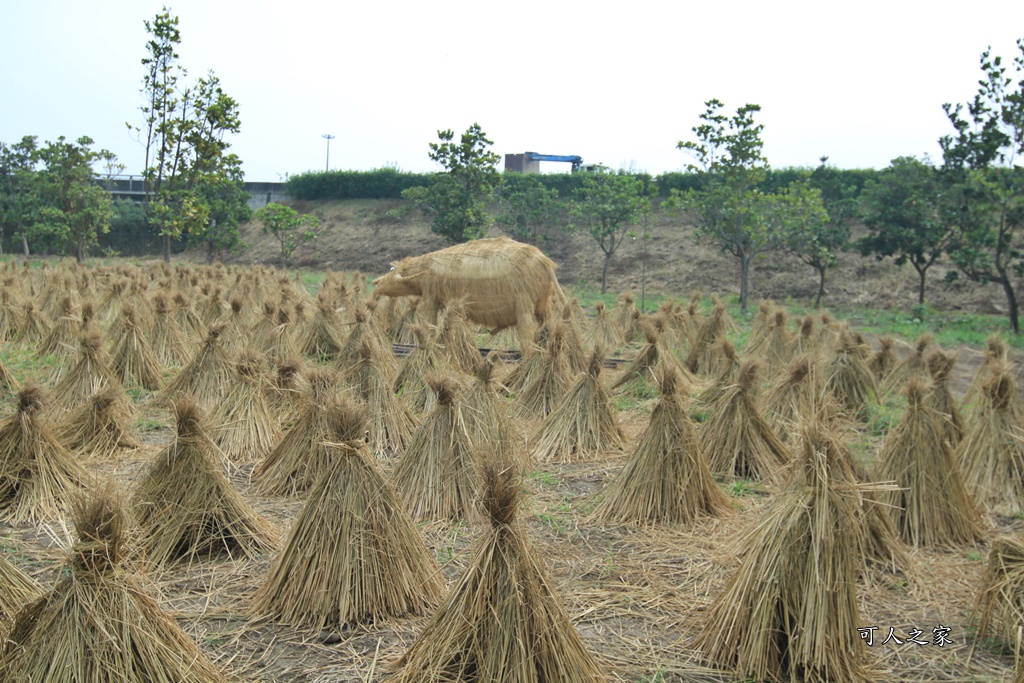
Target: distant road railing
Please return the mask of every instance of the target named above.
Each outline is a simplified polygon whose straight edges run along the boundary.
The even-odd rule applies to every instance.
[[[98,182],[115,197],[125,198],[141,201],[145,196],[145,181],[141,175],[114,175],[98,177]],[[244,182],[243,187],[250,195],[249,206],[253,209],[261,208],[270,203],[277,203],[292,199],[285,191],[286,183],[280,182]]]

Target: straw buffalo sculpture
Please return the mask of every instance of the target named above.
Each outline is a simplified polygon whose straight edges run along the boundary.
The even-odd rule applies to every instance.
[[[421,298],[420,309],[428,322],[436,323],[437,313],[449,305],[461,302],[469,321],[492,329],[492,335],[512,326],[516,328],[521,348],[527,349],[533,340],[536,327],[551,318],[554,305],[564,303],[565,297],[555,277],[556,265],[537,248],[503,237],[477,240],[392,263],[391,271],[373,281],[375,296],[416,296]]]

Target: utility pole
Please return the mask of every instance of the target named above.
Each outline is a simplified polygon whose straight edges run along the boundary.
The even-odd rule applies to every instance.
[[[336,137],[332,134],[323,134],[322,137],[327,140],[327,150],[326,165],[325,170],[329,172],[329,155],[330,141]]]

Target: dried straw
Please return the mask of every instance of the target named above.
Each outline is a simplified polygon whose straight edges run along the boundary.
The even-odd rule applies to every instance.
[[[263,360],[256,352],[244,351],[238,355],[232,384],[225,398],[214,411],[212,422],[216,426],[212,434],[215,441],[222,451],[233,463],[246,463],[262,460],[278,442],[280,434],[276,420],[271,412],[266,393],[266,381],[264,377]]]
[[[348,372],[349,380],[358,395],[368,405],[370,450],[374,456],[383,457],[401,453],[408,447],[417,424],[416,418],[407,404],[400,400],[392,390],[391,374],[385,368],[386,364],[381,355],[391,358],[390,349],[384,350],[368,338],[364,338],[361,342],[357,359]]]
[[[993,541],[989,552],[987,564],[973,610],[972,621],[978,620],[977,638],[981,639],[994,633],[1010,643],[1019,643],[1020,630],[1024,622],[1024,543],[1018,537],[1000,537]]]
[[[21,611],[0,655],[0,681],[67,683],[114,681],[125,683],[220,683],[226,680],[171,617],[162,611],[155,599],[144,588],[140,577],[127,571],[122,559],[127,521],[110,486],[78,502],[74,515],[78,538],[53,589]]]
[[[595,307],[597,315],[584,339],[587,346],[591,348],[599,348],[610,350],[620,349],[624,344],[624,338],[623,333],[606,311],[604,302],[596,302]]]
[[[408,651],[391,666],[393,674],[387,679],[393,683],[456,681],[487,683],[500,682],[542,683],[547,681],[599,683],[607,680],[601,666],[594,660],[568,617],[535,550],[527,539],[525,528],[515,519],[522,485],[515,473],[491,464],[485,470],[484,502],[491,524],[476,541],[467,568],[443,606],[434,615]]]
[[[126,302],[122,306],[121,314],[122,334],[115,342],[112,363],[112,368],[124,386],[136,386],[153,391],[159,390],[162,384],[162,373],[160,365],[152,349],[136,323],[135,308]]]
[[[394,473],[393,482],[414,520],[425,521],[467,519],[473,516],[480,492],[480,464],[462,415],[465,389],[457,381],[447,377],[430,376],[430,384],[437,397],[437,403],[414,434],[411,443],[400,459]]]
[[[1001,372],[994,366],[990,371],[991,378],[983,388],[982,400],[970,429],[957,448],[956,453],[967,489],[982,506],[997,514],[1009,516],[1024,513],[1024,414],[1013,375],[1005,365]]]
[[[153,298],[154,327],[150,337],[152,350],[158,362],[163,366],[182,366],[187,362],[188,356],[187,346],[184,335],[178,322],[172,315],[171,303],[166,294],[158,291]]]
[[[35,581],[8,560],[5,553],[0,553],[0,634],[5,634],[13,621],[15,615],[29,602],[34,599],[40,594],[41,590]]]
[[[373,459],[360,435],[366,431],[365,412],[351,414],[351,425],[335,425],[334,442],[324,445],[332,460],[322,479],[309,491],[309,497],[295,521],[283,549],[274,562],[267,579],[253,597],[252,614],[257,617],[273,617],[297,627],[317,631],[378,622],[410,614],[420,614],[436,604],[443,587],[437,567],[416,527]]]
[[[878,403],[879,391],[877,381],[858,351],[858,344],[848,329],[844,328],[840,333],[837,349],[825,368],[825,388],[833,394],[850,414],[861,418],[866,417],[870,406]]]
[[[119,454],[125,449],[140,448],[141,444],[134,432],[134,409],[123,393],[113,389],[107,389],[90,397],[87,403],[73,411],[55,430],[54,435],[67,450],[82,458],[109,459]]]
[[[92,331],[81,335],[79,352],[77,361],[55,385],[51,393],[53,409],[57,411],[71,410],[87,402],[90,397],[107,389],[113,389],[123,394],[121,382],[111,366],[111,359],[102,347],[102,340],[98,332]]]
[[[532,355],[536,358],[527,358],[523,363],[523,367],[529,369],[529,375],[521,375],[518,381],[528,381],[516,396],[514,406],[519,415],[524,417],[542,419],[552,412],[565,395],[573,380],[565,348],[563,327],[559,325],[551,332],[546,350]]]
[[[901,390],[910,379],[926,379],[928,375],[928,368],[926,358],[927,353],[933,346],[934,338],[931,333],[925,333],[919,337],[912,352],[895,365],[882,385],[883,390],[888,392]]]
[[[768,425],[759,408],[754,392],[761,363],[755,360],[748,360],[741,365],[736,384],[727,388],[720,399],[714,404],[715,408],[701,433],[711,472],[731,476],[759,480],[769,480],[776,476],[790,461],[789,452],[777,433]]]
[[[223,400],[229,388],[233,383],[234,367],[232,356],[223,346],[221,338],[222,328],[216,325],[209,328],[205,342],[198,350],[192,359],[166,388],[163,393],[163,398],[173,400],[179,396],[190,396],[206,410],[214,410]]]
[[[460,301],[451,302],[444,310],[437,338],[437,343],[442,353],[451,365],[465,373],[473,373],[481,357],[468,323],[464,304]]]
[[[649,423],[628,463],[609,485],[593,514],[598,521],[643,525],[668,524],[688,525],[705,516],[718,516],[730,509],[727,499],[714,483],[695,425],[689,416],[686,402],[679,387],[677,371],[669,365],[660,370],[659,384],[661,396],[652,411]]]
[[[887,505],[902,539],[913,546],[951,545],[977,542],[983,535],[980,517],[966,489],[951,448],[943,435],[941,417],[927,404],[925,397],[928,387],[917,380],[911,380],[906,387],[907,409],[899,423],[886,435],[877,467],[877,479],[895,482],[901,489],[882,494],[882,501]]]
[[[402,360],[394,382],[394,390],[413,411],[420,413],[432,410],[435,397],[427,382],[427,377],[432,374],[443,375],[451,371],[449,363],[439,349],[429,328],[422,326],[413,326],[412,331],[416,339],[416,348]]]
[[[857,536],[857,497],[844,482],[830,453],[806,446],[801,457],[800,472],[781,495],[776,497],[745,538],[743,562],[711,606],[697,645],[712,663],[734,671],[739,677],[757,680],[818,682],[831,681],[865,682],[872,679],[865,667],[866,649],[857,631],[860,624],[856,590],[856,576],[859,562]]]
[[[177,560],[191,561],[220,555],[253,558],[273,547],[275,535],[269,524],[258,515],[232,486],[223,472],[224,455],[209,437],[200,408],[191,398],[179,398],[175,407],[177,438],[156,456],[139,482],[131,503],[144,537],[141,548],[145,561],[154,565],[161,565]]]
[[[608,394],[600,379],[604,351],[596,349],[589,360],[587,373],[581,376],[554,411],[545,419],[533,440],[533,453],[536,460],[545,461],[569,462],[588,458],[603,450],[619,448],[622,444],[624,436],[619,426]]]
[[[70,496],[86,482],[87,474],[80,464],[69,454],[52,433],[40,414],[44,404],[44,392],[38,385],[28,385],[18,394],[16,413],[0,421],[0,511],[8,522],[18,524],[56,518],[66,511]]]
[[[935,349],[926,355],[926,362],[932,381],[932,386],[927,398],[928,403],[942,418],[945,437],[952,447],[956,449],[963,437],[965,429],[964,421],[956,401],[953,396],[949,384],[950,373],[956,362],[956,358],[939,349]]]

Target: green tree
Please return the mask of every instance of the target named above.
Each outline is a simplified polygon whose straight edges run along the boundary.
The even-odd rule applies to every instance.
[[[317,235],[316,230],[319,226],[319,220],[315,215],[309,214],[301,215],[293,209],[276,203],[271,203],[254,213],[254,219],[261,224],[264,234],[272,234],[278,241],[281,251],[282,264],[286,267],[294,251],[300,246],[315,239]]]
[[[402,196],[411,201],[430,218],[432,231],[456,243],[478,238],[486,233],[492,219],[487,209],[487,203],[499,178],[496,165],[501,157],[488,149],[492,144],[478,124],[474,122],[461,137],[458,143],[454,141],[454,134],[451,129],[438,131],[439,142],[430,144],[429,157],[445,168],[445,173],[438,176],[428,187],[414,187],[403,191]]]
[[[692,128],[697,140],[681,141],[676,146],[692,155],[694,162],[687,168],[698,176],[699,189],[673,190],[669,206],[687,211],[695,223],[697,237],[713,240],[724,252],[736,257],[740,271],[740,306],[744,313],[748,307],[751,264],[756,256],[781,247],[783,242],[775,215],[778,199],[755,188],[764,179],[769,165],[763,154],[762,125],[754,122],[754,115],[761,110],[757,104],[744,104],[731,118],[722,113],[723,103],[715,98],[705,103],[706,110],[699,118],[704,122]]]
[[[34,191],[41,202],[33,232],[50,238],[65,248],[73,250],[77,261],[82,263],[89,248],[97,245],[99,234],[109,232],[112,210],[112,200],[109,194],[99,183],[93,164],[101,161],[111,163],[115,157],[108,151],[92,149],[93,140],[83,136],[73,143],[61,136],[54,142],[49,142],[37,153],[44,167],[34,177]]]
[[[927,272],[950,246],[952,233],[940,210],[940,190],[936,170],[931,165],[912,157],[899,157],[877,175],[876,179],[867,183],[860,195],[864,222],[870,233],[857,243],[863,255],[874,254],[878,261],[891,256],[897,265],[911,263],[918,275],[918,304],[924,304]]]
[[[1024,272],[1024,169],[1019,164],[1017,155],[1024,153],[1024,38],[1016,42],[1021,53],[1014,58],[1012,77],[1001,57],[991,55],[991,47],[983,53],[980,61],[983,74],[977,94],[967,106],[947,104],[942,106],[956,133],[939,139],[943,153],[942,180],[944,217],[953,230],[948,253],[962,274],[974,282],[999,284],[1006,296],[1010,326],[1015,335],[1020,333],[1017,282]]]
[[[787,201],[786,205],[785,236],[787,249],[804,263],[814,268],[818,275],[818,286],[814,306],[818,307],[825,293],[827,271],[838,263],[838,254],[849,247],[852,224],[859,215],[856,187],[844,181],[844,175],[833,167],[827,166],[827,157],[821,157],[821,164],[803,181],[793,181],[786,191]]]
[[[229,154],[224,157],[224,166],[223,173],[210,174],[199,186],[199,194],[209,210],[207,223],[199,229],[189,233],[189,243],[193,245],[201,245],[206,249],[208,262],[212,262],[224,252],[234,253],[247,247],[242,239],[239,226],[250,219],[253,213],[247,203],[251,195],[244,190],[244,182],[239,159],[233,154]]]
[[[607,275],[610,262],[615,253],[634,228],[645,220],[650,211],[649,179],[643,176],[605,172],[587,172],[570,205],[571,230],[585,232],[593,238],[604,254],[602,273],[601,292],[605,293],[607,289]]]
[[[178,29],[178,19],[165,8],[151,21],[145,21],[145,27],[152,37],[147,43],[148,55],[141,60],[145,70],[142,91],[144,101],[141,107],[145,123],[139,127],[127,126],[137,132],[146,149],[144,176],[146,184],[146,212],[150,226],[164,239],[164,259],[170,262],[171,242],[185,236],[204,241],[203,235],[220,223],[225,212],[223,208],[214,210],[209,203],[210,197],[245,204],[244,192],[223,192],[226,184],[241,182],[241,168],[237,157],[228,153],[230,146],[226,136],[240,131],[238,103],[224,92],[218,77],[211,72],[191,87],[181,87],[187,72],[180,64],[177,49],[181,39]],[[242,209],[235,207],[226,213],[233,214]]]
[[[38,159],[38,150],[35,136],[24,136],[19,142],[10,144],[0,142],[0,245],[7,234],[21,238],[24,256],[29,257],[28,233],[38,211],[38,198],[32,189],[36,166]]]
[[[540,231],[545,227],[555,223],[563,212],[564,206],[558,199],[558,190],[546,188],[536,176],[517,173],[505,173],[496,192],[498,210],[496,221],[511,236],[520,241],[536,245],[543,237]]]

